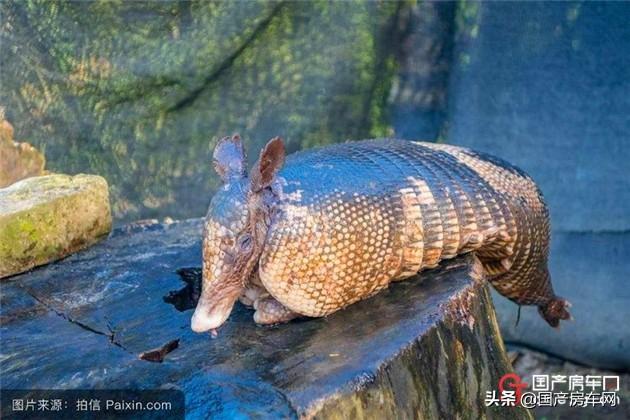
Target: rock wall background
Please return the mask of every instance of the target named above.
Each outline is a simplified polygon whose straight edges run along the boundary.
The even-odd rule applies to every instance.
[[[377,3],[349,2],[66,2],[2,2],[2,61],[0,103],[5,104],[7,117],[14,125],[17,134],[45,152],[51,171],[99,173],[106,177],[111,187],[114,217],[120,222],[166,215],[181,218],[203,215],[219,180],[211,168],[211,149],[218,138],[237,131],[248,141],[251,161],[268,138],[282,134],[291,150],[347,139],[394,134],[384,114],[394,69],[394,53],[389,49],[403,4],[392,2]]]
[[[524,309],[520,326],[514,327],[516,306],[496,298],[506,339],[533,346],[579,362],[624,369],[630,368],[630,330],[618,327],[630,316],[629,266],[630,254],[630,146],[629,31],[630,3],[594,3],[348,2],[54,2],[29,0],[0,2],[0,100],[17,138],[27,140],[46,154],[48,170],[69,173],[87,172],[104,176],[110,184],[113,214],[118,224],[142,218],[163,217],[185,218],[203,215],[218,181],[209,161],[212,148],[218,137],[238,131],[245,137],[252,162],[262,144],[272,136],[283,135],[291,151],[348,139],[388,136],[444,141],[468,146],[503,157],[528,171],[540,184],[550,205],[554,234],[551,265],[557,292],[574,302],[575,323],[555,333],[538,321],[534,310]]]

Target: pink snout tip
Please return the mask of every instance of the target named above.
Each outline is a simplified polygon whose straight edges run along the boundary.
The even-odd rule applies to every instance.
[[[217,311],[207,311],[203,306],[198,306],[193,315],[191,321],[191,328],[194,332],[201,333],[209,331],[213,331],[213,336],[216,336],[216,329],[222,325],[228,318],[230,311],[219,312]]]

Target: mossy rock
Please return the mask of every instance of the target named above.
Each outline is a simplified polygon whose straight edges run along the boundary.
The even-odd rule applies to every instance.
[[[74,176],[54,174],[45,176],[24,179],[6,188],[0,190],[0,278],[22,272],[34,267],[59,259],[90,245],[109,232],[112,224],[107,183],[103,177],[83,174]]]

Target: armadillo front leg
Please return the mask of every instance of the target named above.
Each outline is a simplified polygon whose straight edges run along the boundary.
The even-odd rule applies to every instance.
[[[254,271],[248,281],[243,293],[238,300],[244,305],[255,308],[254,319],[255,322],[262,325],[268,325],[287,322],[301,315],[290,310],[283,305],[271,296],[262,283],[257,270]]]
[[[256,311],[254,314],[254,320],[257,324],[266,325],[282,323],[289,321],[300,316],[300,315],[287,308],[271,296],[269,296],[260,298],[254,302],[254,308]]]
[[[249,307],[253,307],[254,303],[259,299],[269,296],[268,291],[264,287],[261,282],[258,274],[258,270],[254,270],[247,283],[242,294],[239,298],[239,301],[244,305]]]
[[[248,307],[253,307],[254,303],[259,299],[268,296],[268,292],[263,288],[259,286],[249,286],[245,288],[243,294],[239,298],[239,302],[244,305]]]

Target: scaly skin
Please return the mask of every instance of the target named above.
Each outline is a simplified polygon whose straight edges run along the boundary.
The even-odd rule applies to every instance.
[[[260,262],[259,274],[265,288],[281,303],[296,313],[309,316],[324,316],[376,293],[392,281],[405,279],[426,268],[435,267],[440,261],[474,250],[483,263],[487,276],[500,293],[520,304],[546,306],[555,299],[547,269],[549,234],[548,212],[539,191],[530,177],[504,162],[457,147],[430,143],[381,140],[347,143],[291,156],[279,174],[278,213],[271,226]]]
[[[558,326],[560,319],[568,319],[567,302],[554,295],[547,267],[549,240],[549,216],[541,194],[532,179],[518,169],[501,160],[458,147],[439,144],[384,139],[351,142],[292,154],[268,186],[264,241],[257,261],[258,269],[252,276],[256,281],[244,281],[245,295],[256,289],[262,305],[250,299],[257,311],[255,317],[258,323],[284,322],[298,315],[314,317],[325,316],[376,293],[393,281],[404,280],[427,268],[434,268],[442,261],[474,250],[482,263],[486,276],[500,293],[519,304],[537,305],[542,316],[551,326]],[[224,224],[209,215],[208,228],[211,236]],[[213,254],[218,242],[212,239],[204,241],[204,255]],[[233,226],[227,230],[240,231],[243,227]]]

